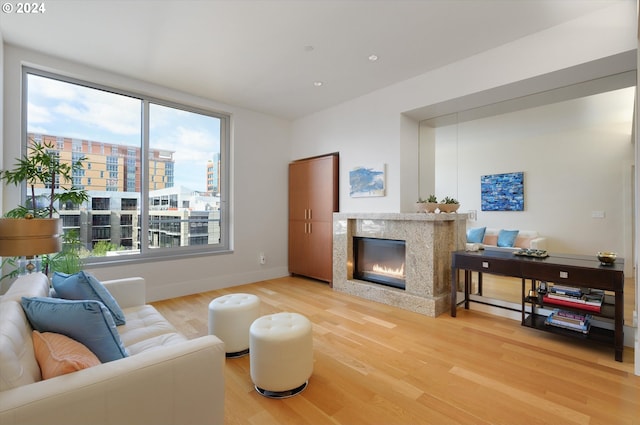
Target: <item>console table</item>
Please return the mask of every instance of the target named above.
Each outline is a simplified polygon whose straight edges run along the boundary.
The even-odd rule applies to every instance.
[[[598,316],[610,318],[614,321],[614,329],[611,333],[611,338],[602,337],[603,332],[597,331],[593,339],[613,343],[615,350],[615,360],[622,361],[624,341],[623,337],[624,297],[624,261],[619,257],[613,265],[602,266],[596,257],[565,254],[552,254],[545,258],[517,256],[512,251],[487,250],[473,252],[467,251],[452,251],[451,266],[451,316],[455,318],[458,305],[464,304],[465,309],[469,309],[471,277],[471,272],[486,273],[521,278],[522,282],[522,325],[543,329],[545,328],[541,321],[535,320],[534,307],[536,303],[526,296],[526,280],[531,280],[531,288],[535,289],[535,281],[553,282],[578,287],[586,287],[608,291],[613,293],[610,313],[604,311]],[[457,300],[459,270],[464,270],[464,299],[459,304]],[[525,317],[525,302],[533,303],[530,319]],[[573,332],[566,330],[565,334]],[[549,308],[553,306],[543,305]]]

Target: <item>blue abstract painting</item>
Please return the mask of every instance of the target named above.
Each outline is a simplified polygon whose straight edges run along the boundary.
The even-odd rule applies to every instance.
[[[385,177],[384,166],[378,168],[357,167],[349,172],[350,190],[350,197],[364,197],[385,196]]]
[[[509,173],[488,175],[481,176],[481,211],[524,211],[524,172]]]

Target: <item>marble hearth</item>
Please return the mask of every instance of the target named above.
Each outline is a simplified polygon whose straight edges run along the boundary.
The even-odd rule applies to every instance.
[[[467,214],[391,213],[333,213],[333,289],[342,292],[434,317],[449,310],[450,300],[450,273],[451,252],[465,248]],[[406,259],[405,263],[406,285],[405,290],[354,279],[353,236],[375,238],[402,240],[406,241]]]

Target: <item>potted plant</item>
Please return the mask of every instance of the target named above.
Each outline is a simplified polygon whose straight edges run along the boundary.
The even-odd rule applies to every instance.
[[[88,195],[86,191],[73,185],[73,175],[83,168],[84,156],[70,163],[61,161],[54,146],[49,143],[31,140],[26,154],[18,160],[12,170],[0,170],[0,180],[10,184],[19,185],[25,182],[29,191],[25,205],[20,205],[6,213],[4,218],[0,218],[0,227],[7,238],[18,237],[39,238],[59,234],[61,227],[59,218],[53,217],[57,211],[55,207],[56,203],[72,203],[78,205],[88,200]],[[36,197],[36,186],[50,189],[48,193]],[[26,256],[30,254],[21,254]]]
[[[454,198],[450,197],[446,196],[448,197],[443,198],[438,205],[438,210],[439,208],[440,212],[447,213],[455,212],[459,209],[460,205],[458,201]]]
[[[425,212],[426,212],[426,200],[425,202],[420,196],[415,205],[416,205],[416,212],[420,213]]]
[[[426,200],[419,198],[416,205],[417,212],[434,213],[438,207],[437,199],[435,195],[431,194]]]

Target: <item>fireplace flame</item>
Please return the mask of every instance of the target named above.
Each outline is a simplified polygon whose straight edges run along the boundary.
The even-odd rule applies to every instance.
[[[373,264],[372,271],[378,274],[404,279],[405,275],[404,268],[405,270],[405,264],[404,263],[398,268],[390,268],[377,264]]]

